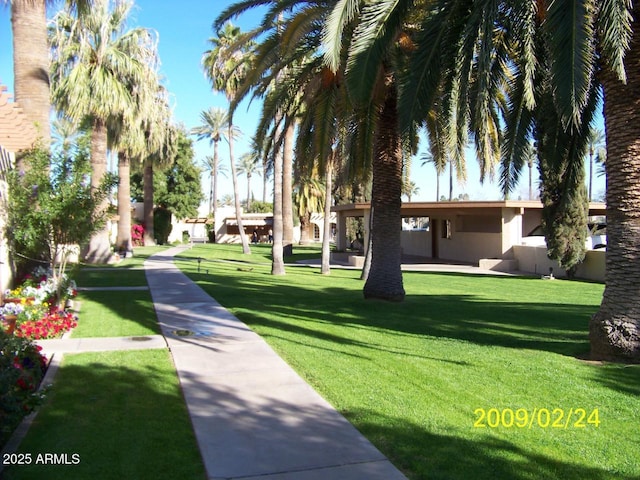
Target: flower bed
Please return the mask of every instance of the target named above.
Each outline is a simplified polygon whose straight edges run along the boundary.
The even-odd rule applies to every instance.
[[[44,376],[47,365],[47,358],[41,354],[41,347],[37,346],[27,339],[7,334],[0,330],[0,446],[4,444],[23,417],[32,412],[42,401],[44,397],[44,392],[38,390],[41,381]]]
[[[77,326],[77,317],[71,313],[60,308],[68,300],[75,297],[77,293],[75,283],[65,275],[58,281],[54,281],[44,270],[40,269],[32,275],[25,278],[22,284],[14,289],[5,291],[5,304],[0,307],[0,316],[3,320],[15,319],[15,336],[30,339],[45,339],[58,337]],[[11,328],[5,320],[7,332]]]

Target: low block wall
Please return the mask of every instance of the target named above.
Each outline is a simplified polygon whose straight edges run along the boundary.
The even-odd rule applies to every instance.
[[[514,256],[518,263],[518,270],[525,273],[544,275],[548,275],[551,267],[553,270],[553,276],[560,277],[566,276],[566,271],[559,266],[555,261],[550,260],[547,256],[546,247],[515,245],[513,248]],[[588,250],[585,259],[579,266],[576,273],[576,277],[579,278],[601,282],[605,282],[605,258],[606,252],[603,250]]]

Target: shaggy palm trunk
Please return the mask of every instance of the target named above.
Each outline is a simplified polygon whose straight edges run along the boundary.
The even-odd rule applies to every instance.
[[[402,149],[398,127],[397,94],[395,84],[391,84],[385,99],[380,116],[373,161],[372,214],[372,248],[371,269],[364,287],[364,297],[394,301],[402,301],[405,295],[401,267],[401,223],[402,169]]]
[[[218,142],[215,142],[214,145],[213,165],[212,178],[212,208],[211,210],[214,221],[213,222],[213,227],[214,231],[213,238],[213,242],[216,243],[217,241],[217,232],[216,228],[217,216],[217,193],[218,171]]]
[[[332,152],[332,158],[330,158],[325,167],[325,190],[324,215],[322,249],[321,260],[321,274],[330,274],[330,253],[331,225],[330,221],[332,197],[332,186],[334,161]]]
[[[128,155],[119,151],[118,158],[118,173],[119,177],[118,190],[118,228],[116,244],[118,249],[129,256],[133,251],[133,246],[131,236],[131,209],[130,176],[130,159]]]
[[[144,235],[144,246],[152,246],[156,244],[154,230],[154,191],[153,180],[154,178],[153,163],[152,159],[146,158],[143,171],[143,199]]]
[[[228,128],[229,153],[230,157],[231,170],[233,187],[236,218],[243,250],[243,254],[251,254],[247,236],[244,231],[242,220],[242,212],[240,204],[239,192],[237,179],[237,175],[234,161],[233,150],[233,145],[232,124],[230,120]]]
[[[283,224],[283,255],[288,256],[293,255],[293,202],[292,183],[293,159],[295,124],[292,122],[287,128],[284,139],[282,194]]]
[[[47,37],[46,10],[44,0],[12,0],[11,5],[13,41],[13,51],[15,100],[19,103],[25,115],[35,126],[42,139],[44,147],[48,149],[50,142],[50,107],[49,62],[49,47]]]
[[[104,124],[101,120],[95,120],[91,137],[91,163],[92,167],[91,182],[91,186],[93,190],[99,190],[107,172],[107,130]],[[109,221],[103,228],[92,235],[85,256],[85,260],[89,263],[99,264],[108,262],[112,256],[110,241],[109,226]],[[108,207],[108,200],[106,197],[97,208],[98,211],[105,211]]]
[[[300,215],[300,238],[299,245],[307,245],[311,243],[311,230],[312,226],[311,221],[311,212],[307,211],[302,215]]]
[[[630,49],[625,58],[625,65],[628,78],[625,85],[609,74],[603,79],[605,98],[605,117],[607,156],[607,245],[605,274],[606,282],[601,306],[590,322],[591,355],[594,359],[617,360],[640,362],[640,2],[634,2],[633,15],[633,37]]]

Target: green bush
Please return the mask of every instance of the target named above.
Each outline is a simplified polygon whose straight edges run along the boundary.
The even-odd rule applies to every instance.
[[[0,445],[4,445],[22,418],[32,412],[41,402],[43,398],[43,391],[37,391],[46,370],[47,360],[40,352],[41,348],[27,339],[9,335],[0,329]]]
[[[161,207],[154,209],[154,234],[155,240],[158,245],[163,245],[167,244],[169,236],[172,230],[171,217],[172,216],[171,211]]]

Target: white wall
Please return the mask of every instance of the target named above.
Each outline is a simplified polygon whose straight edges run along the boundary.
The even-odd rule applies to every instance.
[[[559,266],[556,261],[550,260],[547,256],[547,251],[545,246],[534,246],[514,245],[514,257],[518,260],[518,270],[522,272],[541,275],[549,275],[549,267],[553,268],[553,275],[557,277],[562,277],[566,276],[566,271]],[[605,260],[606,252],[603,250],[588,250],[584,262],[578,266],[575,277],[579,278],[601,282],[605,281]]]

